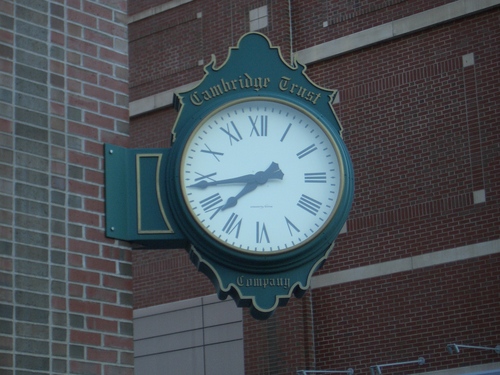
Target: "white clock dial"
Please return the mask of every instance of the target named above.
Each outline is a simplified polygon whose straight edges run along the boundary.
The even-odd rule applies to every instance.
[[[290,250],[303,245],[321,232],[331,219],[335,211],[342,185],[342,168],[337,147],[329,134],[320,123],[296,107],[275,100],[255,100],[238,101],[214,112],[201,121],[188,140],[181,159],[180,183],[185,202],[194,219],[213,238],[234,249],[247,252],[269,254]]]

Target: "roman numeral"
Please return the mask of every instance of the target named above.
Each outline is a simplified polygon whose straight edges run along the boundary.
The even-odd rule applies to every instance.
[[[261,243],[265,240],[268,244],[270,242],[266,227],[264,223],[263,222],[261,226],[260,223],[261,222],[256,222],[256,241],[257,243]]]
[[[255,116],[255,120],[250,116],[248,116],[249,119],[252,125],[252,130],[250,134],[251,137],[255,132],[256,136],[267,136],[268,124],[268,116],[266,115],[261,115],[261,116]],[[260,132],[257,126],[257,124],[259,117],[260,117]]]
[[[227,129],[220,127],[220,131],[221,130],[229,136],[230,143],[232,146],[232,142],[233,140],[237,142],[238,142],[243,139],[242,138],[242,137],[233,121],[231,121],[231,122],[227,124]],[[231,123],[232,129],[232,130],[231,130],[230,126],[229,126]],[[232,132],[233,129],[235,133],[234,135]]]
[[[205,213],[207,213],[211,211],[215,211],[210,218],[211,220],[219,212],[222,206],[219,204],[223,202],[223,201],[219,193],[216,193],[200,201],[200,204]]]
[[[280,140],[280,142],[283,142],[289,131],[292,125],[290,122],[286,129]]]
[[[296,154],[299,159],[300,159],[308,155],[314,151],[318,149],[317,148],[315,144],[312,144]]]
[[[319,172],[315,173],[304,173],[304,182],[307,183],[326,183],[327,181],[326,176],[326,172]]]
[[[207,144],[204,144],[205,148],[206,146],[206,151],[205,149],[201,149],[201,151],[199,152],[211,154],[215,157],[217,161],[220,161],[218,157],[219,156],[223,156],[224,154],[225,153],[214,151],[212,151]]]
[[[234,213],[232,213],[222,229],[224,233],[231,234],[236,228],[236,232],[235,237],[238,238],[241,227],[242,219],[241,220],[240,218],[238,222],[238,215]]]
[[[300,230],[286,217],[285,216],[285,220],[289,231],[291,236],[293,236],[292,228],[296,233],[300,232]]]
[[[218,192],[200,201],[200,204],[204,211],[207,212],[211,211],[213,208],[215,206],[223,201]]]
[[[298,206],[308,212],[315,216],[318,212],[322,204],[322,203],[308,196],[303,194],[300,198],[297,204],[297,206]]]
[[[215,180],[211,177],[214,176],[217,174],[216,172],[205,175],[202,174],[198,172],[196,172],[194,173],[200,177],[195,178],[194,181],[198,181],[202,180],[207,179],[214,181]]]

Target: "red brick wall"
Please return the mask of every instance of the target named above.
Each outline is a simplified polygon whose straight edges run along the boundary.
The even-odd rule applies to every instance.
[[[356,178],[355,198],[346,233],[339,236],[334,251],[318,275],[494,240],[500,238],[500,180],[499,81],[500,9],[491,10],[307,66],[307,73],[316,84],[339,90],[340,101],[334,108],[344,128],[343,135],[353,161]],[[423,355],[429,363],[410,372],[425,371],[498,361],[498,355],[486,352],[467,352],[458,357],[447,354],[445,347],[450,341],[489,346],[497,344],[500,324],[498,309],[500,291],[498,271],[499,254],[313,290],[300,300],[293,299],[265,322],[254,320],[245,312],[245,364],[247,374],[289,374],[300,369],[355,369],[355,373],[367,374],[369,365],[411,360]],[[154,38],[176,48],[155,51],[154,63],[165,62],[156,73],[149,73],[146,56],[135,56],[142,41],[136,36],[148,33],[148,21],[130,25],[132,80],[144,83],[132,87],[131,96],[137,99],[198,80],[203,76],[203,68],[194,65],[201,57],[207,64],[214,53],[219,66],[226,59],[227,51],[247,29],[248,10],[266,3],[270,8],[271,25],[263,31],[288,60],[290,53],[290,30],[288,2],[234,2],[224,9],[223,2],[195,1],[158,16],[158,26],[171,19],[172,28],[157,29]],[[451,1],[387,1],[292,2],[292,44],[295,51],[436,7]],[[134,292],[136,308],[214,293],[213,285],[189,263],[185,252],[180,251],[138,251],[134,253]],[[131,131],[133,147],[162,147],[167,144],[176,113],[168,108],[132,119]],[[474,204],[473,192],[485,189],[486,203]],[[462,56],[474,53],[474,65],[464,67]],[[403,374],[408,368],[384,369],[384,374]],[[187,38],[178,40],[187,28],[194,33]],[[193,18],[202,11],[202,19]],[[322,27],[327,19],[331,26]]]
[[[126,0],[106,1],[19,1],[1,0],[0,5],[0,313],[0,374],[65,374],[128,375],[133,373],[132,285],[131,251],[127,244],[105,238],[104,166],[103,143],[108,142],[124,146],[128,145],[128,77]]]
[[[267,36],[272,40],[273,44],[279,44],[285,59],[290,60],[288,13],[288,8],[278,1],[265,2],[259,1],[234,2],[228,6],[226,2],[214,1],[194,1],[155,16],[129,24],[130,58],[130,97],[132,101],[202,79],[204,73],[203,66],[211,61],[212,55],[216,55],[216,66],[222,65],[227,57],[228,49],[235,46],[240,36],[249,31],[248,22],[248,11],[267,4],[270,18]],[[155,267],[152,275],[134,268],[134,305],[138,308],[214,293],[213,285],[187,261],[185,252],[143,251],[133,253],[134,264]],[[167,147],[170,143],[170,132],[176,119],[177,113],[172,107],[132,118],[130,127],[131,147]],[[129,15],[145,9],[134,3],[129,6]],[[171,265],[181,261],[188,268],[177,272]],[[161,291],[170,285],[177,285],[167,293]],[[204,64],[199,67],[198,60],[203,60]],[[201,18],[197,18],[198,13],[202,14]]]
[[[292,2],[293,24],[301,27],[294,27],[294,46],[296,51],[306,48],[386,23],[390,22],[452,2],[448,0],[437,0],[433,1],[419,0],[359,0],[355,1],[351,0],[328,1],[314,0],[301,0]],[[324,27],[326,21],[328,26]]]
[[[314,347],[314,319],[312,313],[312,296],[309,292],[300,299],[291,299],[288,306],[279,310],[270,318],[264,321],[257,321],[246,311],[244,317],[244,338],[245,368],[246,374],[295,374],[297,369],[308,369],[313,368],[315,360]]]
[[[334,107],[344,128],[344,137],[355,167],[356,189],[353,207],[348,222],[348,234],[340,237],[334,253],[321,272],[326,272],[424,253],[498,238],[498,226],[492,219],[499,210],[498,146],[500,139],[497,120],[500,106],[492,104],[498,95],[499,75],[493,71],[500,65],[497,45],[500,40],[497,10],[446,25],[310,67],[307,72],[317,82],[325,86],[339,88],[340,103]],[[473,205],[472,191],[486,189],[487,204]],[[462,68],[462,56],[473,51],[476,65]]]
[[[171,131],[174,124],[177,112],[172,109],[168,110],[163,109],[141,116],[136,117],[133,121],[134,125],[130,128],[130,147],[135,148],[143,147],[152,148],[170,147],[171,143]]]
[[[215,290],[209,279],[200,272],[198,272],[187,256],[186,250],[138,250],[133,252],[133,258],[134,267],[133,271],[134,281],[134,307],[137,309],[186,299],[214,294]]]
[[[227,57],[228,48],[236,46],[240,36],[249,31],[248,14],[250,10],[266,4],[261,1],[251,1],[227,3],[222,1],[194,1],[155,16],[140,20],[129,25],[130,55],[130,97],[131,101],[199,80],[204,74],[203,67],[211,61],[213,54],[216,58],[216,66],[222,65]],[[268,4],[269,20],[269,33],[265,33],[272,38],[273,43],[282,47],[283,56],[289,61],[290,57],[289,39],[288,8],[280,1],[272,1]],[[203,64],[199,65],[200,60]]]
[[[322,369],[334,367],[341,368],[353,367],[356,373],[366,373],[369,365],[415,360],[421,355],[428,361],[421,371],[428,371],[498,361],[498,353],[486,351],[463,350],[460,355],[451,355],[445,350],[448,343],[459,343],[473,345],[495,346],[498,341],[499,330],[498,311],[500,307],[499,289],[500,275],[498,271],[500,264],[499,254],[465,262],[459,262],[449,265],[431,267],[411,272],[399,273],[366,281],[362,281],[313,290],[314,322],[317,367]],[[383,374],[400,374],[420,372],[416,367],[399,367],[392,369],[384,367]]]

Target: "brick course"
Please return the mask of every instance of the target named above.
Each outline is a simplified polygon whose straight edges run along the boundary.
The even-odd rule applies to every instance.
[[[500,181],[499,80],[500,11],[498,7],[309,65],[306,72],[317,85],[339,90],[339,102],[333,106],[343,126],[343,136],[353,160],[356,178],[355,199],[345,232],[338,237],[332,254],[317,275],[323,275],[495,240],[500,238]],[[420,368],[384,368],[384,375],[423,372],[482,364],[498,363],[498,356],[492,352],[469,351],[452,357],[445,350],[446,344],[453,342],[475,345],[494,346],[498,344],[499,252],[490,255],[311,290],[301,300],[293,299],[266,322],[255,321],[244,312],[245,374],[289,374],[301,369],[354,369],[356,373],[367,374],[369,365],[411,360],[423,355],[428,362]],[[269,27],[262,30],[287,58],[291,49],[297,51],[441,6],[453,1],[384,0],[367,2],[366,1],[292,1],[292,35],[290,31],[288,3],[278,1],[234,3],[222,9],[223,2],[194,1],[130,25],[131,100],[137,100],[196,81],[203,76],[203,67],[196,65],[201,58],[206,65],[213,53],[219,66],[225,60],[228,50],[248,28],[248,10],[268,4],[270,19]],[[133,253],[134,271],[134,307],[140,308],[214,293],[213,285],[192,266],[183,250],[164,251],[142,250]],[[171,107],[132,117],[130,130],[132,147],[168,147],[176,113]],[[161,3],[136,1],[130,8],[131,15]],[[485,202],[475,200],[484,190]]]
[[[115,372],[133,374],[132,351],[131,319],[132,315],[130,253],[128,246],[104,238],[103,142],[110,137],[122,144],[128,144],[128,111],[127,50],[126,1],[103,2],[77,1],[7,1],[0,4],[0,193],[0,265],[0,316],[0,372],[7,374],[19,373],[56,374],[80,373],[106,374]]]

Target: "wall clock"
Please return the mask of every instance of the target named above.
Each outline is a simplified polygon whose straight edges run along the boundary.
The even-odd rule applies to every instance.
[[[253,255],[268,256],[296,249],[311,241],[326,228],[334,216],[343,182],[343,172],[337,145],[324,126],[305,110],[288,102],[261,98],[248,98],[225,104],[211,113],[198,124],[185,144],[180,167],[180,181],[184,203],[199,227],[215,241],[231,250],[249,253]]]
[[[283,60],[279,48],[273,46],[262,33],[250,33],[243,36],[220,67],[215,67],[215,58],[206,66],[204,78],[191,89],[174,95],[174,106],[178,114],[172,133],[172,147],[168,149],[142,149],[132,150],[106,145],[106,236],[140,243],[147,248],[186,248],[194,265],[209,277],[221,299],[231,296],[240,307],[249,307],[254,318],[265,319],[294,295],[299,298],[307,291],[313,274],[332,252],[334,242],[347,219],[354,194],[354,175],[350,157],[341,135],[341,127],[332,107],[335,91],[322,88],[312,83],[305,73],[306,67],[295,61],[290,65]],[[124,203],[122,196],[135,197]]]
[[[272,47],[264,34],[250,33],[242,37],[223,65],[215,69],[215,59],[205,67],[205,76],[200,84],[191,90],[175,95],[175,105],[179,112],[173,131],[174,141],[167,167],[167,189],[173,216],[190,243],[189,253],[194,264],[212,280],[220,297],[232,296],[240,306],[248,306],[255,317],[266,318],[293,295],[300,297],[309,287],[312,274],[330,254],[335,239],[346,221],[353,197],[353,171],[348,152],[341,136],[341,127],[331,106],[335,92],[315,86],[304,73],[305,67],[297,63],[292,67],[284,62],[278,48]]]

